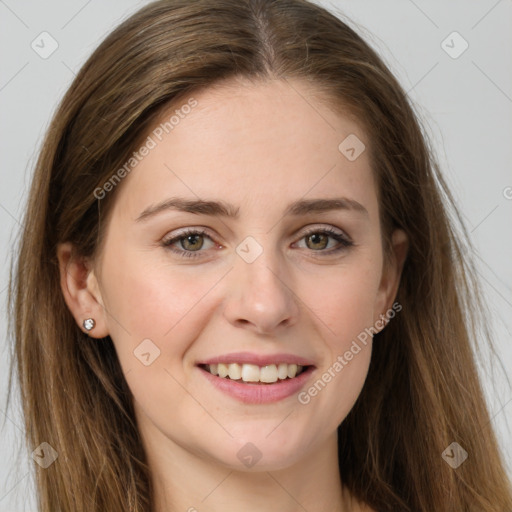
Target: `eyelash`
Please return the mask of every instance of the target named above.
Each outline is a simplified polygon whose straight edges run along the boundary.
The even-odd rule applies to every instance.
[[[313,252],[327,253],[325,256],[334,254],[346,249],[354,245],[354,243],[342,234],[330,228],[314,228],[303,234],[299,241],[313,234],[322,234],[327,235],[340,243],[340,246],[334,249],[328,251],[322,250],[317,251],[311,250]],[[196,251],[179,250],[171,247],[175,242],[178,242],[190,236],[197,235],[202,236],[204,235],[211,239],[206,230],[194,229],[190,229],[181,233],[177,236],[162,242],[162,246],[181,257],[200,257],[198,253],[205,252],[200,250]]]

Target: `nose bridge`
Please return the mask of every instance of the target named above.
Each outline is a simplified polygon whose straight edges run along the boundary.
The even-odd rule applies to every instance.
[[[297,317],[298,309],[294,295],[286,281],[287,272],[283,271],[282,261],[277,250],[274,246],[271,236],[261,236],[257,239],[253,236],[247,236],[236,248],[237,255],[233,277],[235,283],[229,307],[227,313],[231,322],[248,322],[260,331],[270,332],[282,323],[293,323]]]
[[[237,257],[235,266],[240,279],[247,280],[253,284],[258,282],[264,285],[273,286],[278,285],[274,281],[278,280],[279,286],[284,286],[278,276],[283,273],[282,262],[278,252],[278,248],[274,247],[274,241],[272,236],[266,235],[247,236],[236,248]]]

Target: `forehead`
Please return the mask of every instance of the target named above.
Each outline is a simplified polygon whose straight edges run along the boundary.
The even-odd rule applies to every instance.
[[[165,110],[150,129],[143,144],[151,147],[123,180],[116,207],[133,220],[148,205],[177,195],[194,199],[206,197],[222,199],[239,206],[243,217],[245,202],[276,210],[301,197],[337,197],[344,194],[366,204],[367,209],[376,208],[374,182],[369,162],[369,142],[359,123],[352,117],[332,108],[315,87],[301,80],[278,80],[254,83],[246,80],[233,80],[183,97]],[[355,160],[345,153],[347,146],[353,146],[359,155]]]

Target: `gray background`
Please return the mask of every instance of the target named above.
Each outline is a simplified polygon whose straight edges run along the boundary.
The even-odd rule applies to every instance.
[[[512,210],[512,0],[453,1],[390,0],[320,2],[334,12],[347,14],[351,23],[384,58],[410,95],[435,146],[438,158],[461,211],[478,256],[478,276],[483,286],[495,336],[498,358],[491,361],[487,350],[478,359],[492,417],[509,470],[512,476],[512,438],[510,426],[512,415],[512,392],[505,379],[505,373],[512,374],[511,320],[512,316],[511,216]],[[109,31],[147,1],[51,0],[40,2],[33,0],[0,0],[0,101],[1,121],[0,128],[0,257],[2,262],[0,277],[0,428],[0,512],[36,511],[33,490],[32,459],[22,451],[22,458],[15,458],[23,436],[18,396],[6,411],[7,372],[11,342],[7,339],[5,303],[10,253],[18,230],[32,170],[42,138],[55,108],[80,66]],[[46,59],[41,58],[30,45],[44,30],[58,42],[58,49]],[[456,30],[470,46],[459,57],[453,58],[463,47],[464,41],[448,35]]]

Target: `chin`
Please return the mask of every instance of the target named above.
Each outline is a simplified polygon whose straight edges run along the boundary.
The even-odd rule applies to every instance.
[[[307,439],[300,435],[296,429],[276,427],[282,419],[274,423],[270,429],[266,421],[263,428],[261,424],[251,427],[245,427],[240,434],[217,447],[212,456],[225,466],[237,471],[249,471],[253,472],[264,471],[274,471],[288,468],[300,462],[307,454],[307,450],[312,441],[309,435]]]

